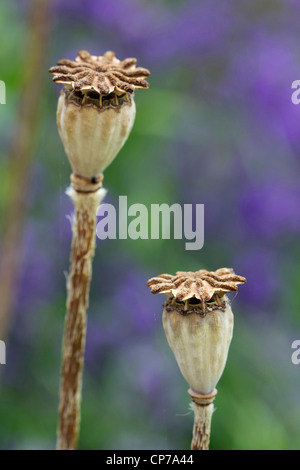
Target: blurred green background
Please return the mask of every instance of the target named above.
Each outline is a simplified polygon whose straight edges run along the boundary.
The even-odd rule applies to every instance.
[[[52,84],[48,69],[62,58],[74,59],[81,48],[100,56],[107,50],[114,50],[118,58],[137,57],[138,65],[151,69],[150,90],[136,92],[137,117],[133,130],[119,156],[105,172],[106,201],[117,205],[120,194],[128,196],[128,204],[141,203],[150,208],[151,203],[205,204],[205,245],[200,251],[185,251],[184,240],[98,240],[91,291],[84,379],[80,449],[189,449],[194,418],[189,408],[188,388],[168,347],[161,324],[163,296],[152,296],[145,284],[149,277],[166,272],[231,267],[248,281],[232,300],[236,326],[226,369],[218,386],[210,449],[300,449],[299,367],[291,362],[293,340],[300,339],[300,209],[300,108],[291,103],[291,83],[300,78],[300,50],[297,21],[300,5],[295,0],[277,1],[260,0],[232,1],[66,0],[22,0],[0,3],[0,79],[6,83],[6,105],[0,105],[1,158],[0,163],[0,315],[1,339],[6,339],[7,365],[0,365],[0,445],[2,449],[55,449],[61,347],[65,309],[65,278],[69,261],[72,205],[65,193],[71,171],[56,129],[55,115],[59,87]]]

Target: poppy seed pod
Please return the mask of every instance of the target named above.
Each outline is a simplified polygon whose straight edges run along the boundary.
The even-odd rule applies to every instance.
[[[57,117],[57,127],[73,172],[71,180],[74,189],[83,192],[96,191],[101,185],[102,173],[114,159],[126,141],[134,124],[136,110],[133,96],[136,88],[148,88],[148,83],[143,79],[149,75],[149,71],[143,68],[136,68],[136,59],[118,60],[113,52],[107,52],[102,56],[94,56],[86,51],[79,51],[78,56],[74,61],[63,59],[50,69],[50,73],[54,75],[53,81],[65,85],[58,100]]]
[[[227,359],[228,352],[232,337],[233,329],[233,314],[228,299],[224,296],[225,309],[217,309],[212,311],[205,315],[194,312],[186,315],[183,308],[183,313],[180,312],[177,305],[172,305],[172,301],[166,303],[163,313],[163,324],[165,333],[170,347],[173,352],[181,372],[193,391],[199,394],[210,394],[215,388],[223,372]]]
[[[226,363],[233,332],[233,315],[230,302],[225,293],[237,291],[237,285],[246,282],[245,278],[234,274],[232,269],[222,268],[214,272],[203,270],[192,272],[177,272],[175,276],[164,274],[150,279],[147,283],[153,294],[162,293],[168,294],[168,298],[164,305],[163,318],[163,327],[170,347],[175,357],[182,374],[190,386],[189,393],[193,400],[194,420],[194,429],[192,445],[193,450],[208,450],[211,418],[213,411],[213,401],[217,392],[215,388],[223,372]]]
[[[57,122],[58,130],[73,171],[75,175],[79,175],[84,178],[90,179],[99,177],[107,167],[114,159],[126,141],[134,124],[136,106],[132,97],[118,99],[118,106],[106,99],[107,107],[99,106],[99,99],[94,99],[88,98],[83,105],[71,92],[63,90],[58,100],[57,117]]]

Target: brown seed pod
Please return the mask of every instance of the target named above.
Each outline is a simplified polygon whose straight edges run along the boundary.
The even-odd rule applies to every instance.
[[[167,302],[163,314],[163,327],[170,347],[173,352],[181,372],[184,377],[193,391],[199,394],[209,394],[214,390],[223,372],[226,362],[233,331],[233,314],[228,299],[224,298],[225,307],[218,307],[206,314],[201,313],[196,310],[186,315],[183,305],[181,313],[178,308],[172,308],[171,302]]]
[[[153,294],[164,293],[168,295],[163,312],[163,327],[170,347],[175,357],[182,374],[190,386],[188,392],[192,399],[191,406],[194,412],[193,438],[191,446],[191,450],[209,450],[211,421],[214,408],[213,401],[217,392],[216,387],[225,367],[232,337],[234,320],[230,302],[225,293],[237,291],[237,285],[247,281],[244,277],[235,275],[232,269],[222,268],[214,272],[203,270],[192,272],[177,272],[175,276],[164,274],[150,279],[147,283]]]
[[[58,130],[73,171],[72,187],[77,190],[83,192],[96,191],[101,185],[101,175],[105,169],[114,159],[126,141],[133,126],[136,111],[133,94],[136,88],[148,88],[148,83],[143,79],[150,75],[148,70],[141,68],[136,68],[136,59],[126,59],[121,61],[116,58],[114,53],[109,51],[102,56],[95,56],[86,51],[79,51],[77,58],[73,61],[65,59],[59,61],[56,66],[50,68],[50,73],[54,75],[53,82],[65,85],[58,100],[57,119]]]
[[[213,272],[203,270],[192,272],[177,272],[175,276],[164,274],[150,279],[147,283],[153,293],[166,293],[168,297],[163,313],[163,325],[169,345],[173,352],[183,375],[195,393],[208,394],[214,390],[223,372],[226,362],[233,331],[233,316],[229,300],[225,293],[237,291],[237,285],[247,281],[244,277],[235,275],[232,269],[223,268]]]

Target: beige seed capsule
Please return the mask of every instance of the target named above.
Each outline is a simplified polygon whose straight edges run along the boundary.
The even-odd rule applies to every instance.
[[[118,100],[118,105],[111,104],[109,99],[101,101],[107,103],[104,107],[100,105],[98,100],[87,97],[83,105],[71,91],[63,90],[58,100],[57,117],[57,124],[59,133],[74,174],[89,179],[98,177],[115,158],[126,141],[130,133],[134,123],[136,109],[134,101],[132,97],[125,98],[123,97]]]
[[[153,294],[164,293],[168,295],[163,312],[163,325],[167,340],[178,364],[180,370],[190,387],[188,392],[193,401],[192,406],[194,413],[194,422],[192,446],[192,450],[207,450],[209,445],[211,419],[214,408],[213,401],[217,392],[215,388],[224,370],[232,337],[234,320],[229,299],[225,292],[237,292],[237,285],[247,281],[244,277],[235,275],[232,269],[222,268],[214,272],[203,270],[192,272],[177,272],[175,276],[164,274],[150,279],[147,283]]]
[[[224,310],[214,310],[205,315],[197,313],[192,313],[185,315],[178,312],[178,309],[174,309],[171,304],[167,304],[163,312],[163,324],[165,333],[170,347],[173,352],[181,372],[184,377],[193,391],[199,394],[209,394],[214,390],[224,370],[233,333],[233,314],[228,300],[224,295],[226,305]]]
[[[145,79],[151,73],[146,69],[136,66],[136,59],[128,58],[122,61],[116,58],[114,52],[108,51],[102,56],[95,56],[86,51],[79,51],[75,61],[64,59],[58,61],[57,65],[49,69],[50,73],[54,75],[53,82],[65,85],[58,100],[57,117],[57,127],[73,172],[71,182],[74,189],[80,192],[94,192],[102,186],[103,172],[117,155],[128,138],[134,123],[136,109],[134,101],[134,93],[136,89],[149,87]]]

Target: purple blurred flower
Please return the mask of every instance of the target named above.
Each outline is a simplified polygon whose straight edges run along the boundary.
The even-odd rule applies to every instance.
[[[135,396],[139,395],[143,396],[144,402],[151,411],[153,417],[154,415],[161,416],[165,408],[171,408],[175,397],[178,381],[178,371],[177,366],[169,352],[166,339],[164,339],[165,350],[161,345],[158,349],[153,348],[153,338],[143,341],[137,340],[123,349],[122,353],[119,357],[120,362],[119,367],[123,372],[120,378],[120,384],[127,383],[129,387],[132,387],[132,395]],[[130,400],[130,393],[128,397]]]
[[[94,318],[94,316],[89,315],[87,328],[86,349],[85,354],[85,358],[88,368],[97,371],[101,371],[101,365],[105,359],[105,355],[114,347],[118,347],[119,335],[119,331],[114,329],[114,325],[112,324],[107,325],[99,320]]]
[[[97,361],[101,360],[104,352],[112,347],[120,349],[124,346],[141,339],[152,334],[157,326],[156,317],[162,312],[161,299],[150,299],[154,302],[149,301],[149,291],[145,284],[147,278],[144,273],[138,272],[134,272],[125,265],[124,270],[120,278],[116,280],[112,290],[107,297],[103,291],[103,295],[94,300],[90,310],[87,335],[86,357],[88,362],[92,365]],[[103,312],[102,318],[101,311]]]
[[[41,302],[47,302],[52,296],[55,289],[54,262],[53,257],[48,249],[41,247],[41,240],[44,240],[46,246],[46,241],[42,235],[43,227],[38,227],[32,222],[27,227],[23,243],[23,262],[21,266],[21,270],[19,276],[17,300],[18,307],[17,310],[23,311],[30,304]]]
[[[146,279],[145,274],[138,271],[129,270],[125,274],[123,280],[121,280],[117,290],[115,299],[116,303],[116,308],[120,313],[122,323],[130,325],[130,329],[136,334],[141,335],[151,333],[155,327],[154,315],[157,314],[157,310],[153,310],[153,304],[149,300],[149,289],[145,286]]]
[[[57,197],[53,196],[49,201],[49,206],[42,206],[47,215],[47,219],[29,220],[25,232],[22,243],[22,256],[18,281],[17,292],[16,312],[22,315],[25,310],[34,312],[36,305],[45,304],[52,300],[58,295],[65,291],[65,280],[64,271],[68,270],[70,243],[71,245],[71,226],[67,216],[71,210],[72,206],[67,196],[64,194]]]
[[[161,59],[175,58],[184,63],[187,58],[193,58],[198,65],[200,61],[199,55],[207,52],[214,54],[221,51],[232,27],[232,20],[230,4],[228,2],[223,4],[215,0],[208,0],[200,2],[193,0],[184,3],[181,7],[170,12],[170,10],[164,12],[164,20],[156,18],[155,29],[151,28],[144,44],[143,50],[150,58]]]
[[[259,119],[260,125],[271,134],[274,142],[278,139],[290,139],[293,143],[299,141],[299,124],[300,108],[292,104],[291,99],[292,92],[291,85],[294,80],[300,79],[300,61],[298,41],[297,35],[283,28],[273,32],[257,29],[247,34],[241,35],[239,44],[232,49],[226,78],[223,85],[223,93],[232,101],[237,102],[239,106],[243,106],[246,113],[250,111],[255,119]]]
[[[275,240],[277,238],[281,236],[293,236],[300,233],[300,214],[299,210],[300,204],[300,188],[277,183],[273,181],[262,184],[254,184],[248,187],[241,198],[240,206],[241,216],[243,221],[248,235],[253,235]]]
[[[78,16],[80,20],[86,19],[96,26],[99,32],[99,27],[112,31],[120,37],[121,43],[135,54],[142,50],[143,57],[157,60],[171,57],[184,59],[186,55],[191,57],[200,52],[220,50],[225,38],[230,33],[232,13],[230,3],[222,4],[216,0],[205,0],[200,3],[195,0],[190,0],[176,7],[157,3],[146,3],[135,0],[115,0],[111,2],[104,0],[78,0],[77,2],[71,1],[58,2],[59,11],[67,16]]]
[[[236,272],[241,273],[246,277],[247,283],[244,288],[239,290],[239,299],[254,307],[254,311],[258,311],[262,308],[268,308],[271,304],[272,306],[275,295],[278,291],[280,284],[277,253],[267,248],[264,249],[257,247],[248,250],[240,255],[235,261],[234,266]]]

